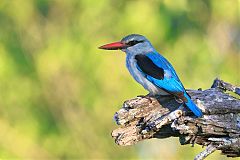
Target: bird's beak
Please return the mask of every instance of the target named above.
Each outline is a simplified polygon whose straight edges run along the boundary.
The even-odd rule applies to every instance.
[[[99,49],[112,50],[124,49],[128,47],[128,45],[120,41],[121,42],[115,42],[104,45],[99,47]]]

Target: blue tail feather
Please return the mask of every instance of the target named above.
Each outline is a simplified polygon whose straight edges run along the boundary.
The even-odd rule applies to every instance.
[[[184,96],[187,98],[187,102],[185,103],[188,108],[198,117],[201,117],[203,115],[201,111],[191,99],[185,92]]]

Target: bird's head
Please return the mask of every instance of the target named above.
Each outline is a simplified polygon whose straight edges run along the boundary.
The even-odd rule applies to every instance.
[[[142,54],[154,51],[154,49],[151,44],[144,36],[137,34],[130,34],[122,39],[121,41],[117,42],[110,43],[99,47],[99,49],[112,50],[121,50],[127,53],[128,54],[134,54],[134,55],[138,54]]]

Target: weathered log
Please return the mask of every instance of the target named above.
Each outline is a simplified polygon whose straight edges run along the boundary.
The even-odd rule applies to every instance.
[[[136,144],[138,142],[146,139],[155,138],[167,138],[172,136],[179,137],[179,140],[182,145],[191,144],[197,144],[207,146],[205,150],[194,158],[198,160],[203,159],[216,150],[221,150],[223,154],[229,157],[240,157],[240,100],[238,95],[240,95],[240,88],[232,85],[216,78],[211,88],[203,91],[201,90],[189,90],[187,91],[190,95],[192,99],[203,112],[204,116],[200,118],[195,117],[187,108],[182,105],[172,96],[156,97],[143,96],[125,101],[121,109],[116,113],[114,117],[117,123],[120,127],[112,132],[112,136],[117,144],[123,146]],[[226,91],[237,93],[236,97],[225,92]]]

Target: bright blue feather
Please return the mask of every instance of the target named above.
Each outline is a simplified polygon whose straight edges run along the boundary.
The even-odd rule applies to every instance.
[[[176,79],[181,83],[178,76],[175,71],[173,67],[161,54],[152,52],[145,55],[150,58],[157,66],[163,68],[164,70],[168,70],[174,75],[175,79]]]
[[[188,108],[198,117],[201,117],[203,115],[201,111],[195,104],[187,94],[186,91],[184,95],[187,99],[187,102],[185,103]]]
[[[146,56],[151,59],[153,63],[159,67],[164,69],[164,79],[160,80],[160,79],[153,78],[152,76],[148,75],[145,73],[137,66],[138,70],[142,72],[148,80],[158,87],[168,92],[173,94],[176,93],[184,93],[184,96],[187,100],[187,102],[185,102],[186,106],[197,116],[199,117],[202,116],[202,113],[199,108],[198,108],[187,94],[184,87],[181,82],[172,66],[164,57],[157,53],[150,53],[146,54]]]
[[[170,75],[162,80],[156,79],[150,76],[147,76],[147,79],[154,83],[157,86],[166,90],[170,92],[184,92],[185,90],[175,71],[171,64],[167,61],[164,57],[157,53],[148,53],[146,56],[150,58],[153,62],[153,63],[159,67],[163,68],[165,72],[169,72]]]

